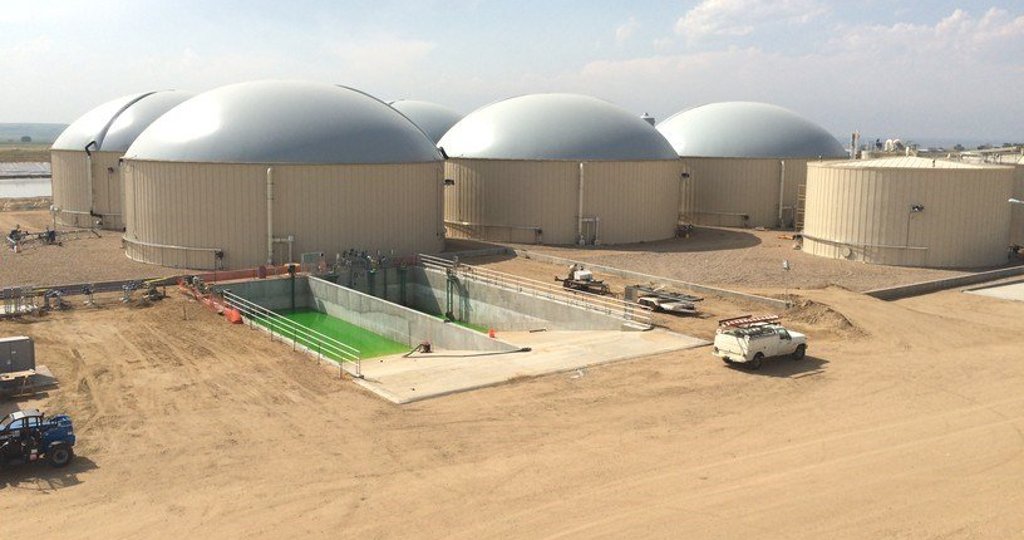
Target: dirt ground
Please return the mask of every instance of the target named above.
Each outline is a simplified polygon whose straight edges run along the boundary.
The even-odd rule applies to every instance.
[[[47,246],[36,243],[32,244],[19,253],[11,252],[5,240],[0,248],[0,287],[21,286],[47,286],[73,284],[91,281],[101,281],[158,277],[181,274],[187,271],[134,262],[125,256],[121,242],[121,234],[115,231],[97,231],[96,235],[86,232],[65,239],[62,246]],[[53,226],[49,211],[27,211],[0,212],[0,233],[4,236],[17,225],[31,232],[39,232]]]
[[[0,162],[46,162],[50,161],[50,144],[0,144]]]
[[[773,310],[763,304],[698,294],[704,299],[697,304],[700,313],[695,316],[681,316],[664,313],[652,313],[654,325],[675,331],[712,340],[718,325],[718,320],[745,314],[771,314]],[[825,305],[819,304],[808,298],[781,291],[761,291],[766,296],[788,299],[795,304],[794,308],[780,314],[797,330],[840,336],[857,333],[856,329],[840,314]],[[483,256],[463,259],[463,263],[475,266],[481,266],[494,270],[556,285],[554,276],[566,276],[567,268],[563,266],[520,257],[506,256]],[[597,272],[594,276],[608,284],[611,295],[620,299],[625,298],[625,287],[639,284],[634,281]],[[689,293],[680,289],[679,293]]]
[[[43,197],[7,198],[0,198],[0,212],[10,212],[32,210],[48,210],[52,203],[52,197],[43,196]]]
[[[72,414],[77,426],[79,456],[67,470],[31,465],[0,473],[0,538],[172,538],[415,537],[420,538],[569,537],[1007,538],[1021,535],[1024,524],[1024,363],[1020,362],[1024,305],[951,291],[888,304],[834,287],[801,293],[845,317],[851,327],[838,334],[829,321],[806,321],[812,344],[806,360],[775,359],[758,372],[727,368],[705,348],[593,368],[584,374],[556,375],[399,407],[382,402],[248,328],[227,325],[218,317],[176,296],[149,308],[113,307],[60,313],[19,322],[0,322],[0,335],[27,334],[37,339],[37,357],[61,379],[61,387],[38,400],[13,404]]]
[[[813,289],[835,286],[858,291],[943,278],[963,274],[959,271],[873,265],[850,261],[830,259],[808,254],[793,248],[794,241],[779,237],[792,232],[702,227],[694,230],[689,237],[664,241],[622,246],[580,248],[520,245],[514,247],[577,260],[708,285],[748,290],[766,288],[788,288]],[[790,262],[790,271],[783,270],[783,259]]]

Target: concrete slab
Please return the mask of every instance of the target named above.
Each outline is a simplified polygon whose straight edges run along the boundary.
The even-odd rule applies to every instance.
[[[507,342],[531,348],[530,352],[439,351],[431,354],[418,353],[409,357],[393,356],[364,361],[362,367],[363,379],[355,382],[391,402],[402,404],[502,384],[511,380],[574,370],[585,367],[709,345],[708,341],[660,329],[643,332],[596,331],[503,332],[499,337]]]
[[[986,296],[1000,299],[1024,302],[1024,282],[1018,282],[1005,285],[967,290],[968,293]]]

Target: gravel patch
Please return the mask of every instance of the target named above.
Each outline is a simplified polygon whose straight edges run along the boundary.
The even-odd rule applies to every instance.
[[[579,248],[526,245],[515,245],[516,248],[702,284],[742,290],[773,289],[817,289],[834,286],[860,292],[882,287],[957,276],[979,270],[931,269],[876,265],[813,256],[794,248],[795,241],[783,237],[788,233],[777,231],[762,231],[719,228],[696,228],[689,237],[664,241],[620,246]],[[783,260],[789,261],[790,270],[783,270]]]

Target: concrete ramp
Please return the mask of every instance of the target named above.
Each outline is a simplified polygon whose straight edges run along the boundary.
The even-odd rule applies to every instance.
[[[964,292],[1005,300],[1024,302],[1024,281],[1020,281],[1006,284],[991,286],[986,286],[967,290]]]
[[[409,357],[393,356],[364,361],[362,371],[365,378],[355,382],[374,393],[397,404],[408,403],[502,384],[513,380],[575,370],[581,368],[709,345],[708,341],[660,329],[645,332],[595,331],[505,332],[498,336],[504,341],[531,348],[531,352],[440,351],[428,354],[418,353]]]

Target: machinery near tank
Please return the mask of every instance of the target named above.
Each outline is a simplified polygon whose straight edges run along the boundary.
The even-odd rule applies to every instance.
[[[561,282],[564,288],[595,294],[605,295],[611,293],[608,285],[602,280],[595,279],[592,272],[584,268],[582,264],[575,263],[569,266],[567,278],[561,278],[555,275],[555,281]]]
[[[76,441],[72,421],[68,415],[57,415],[47,419],[40,410],[30,409],[12,412],[0,422],[0,469],[46,459],[53,467],[63,467],[69,464],[74,456],[73,448]]]
[[[654,287],[639,285],[635,285],[627,288],[626,295],[627,299],[632,299],[639,304],[650,308],[654,311],[679,315],[699,315],[698,303],[702,302],[704,298]]]

